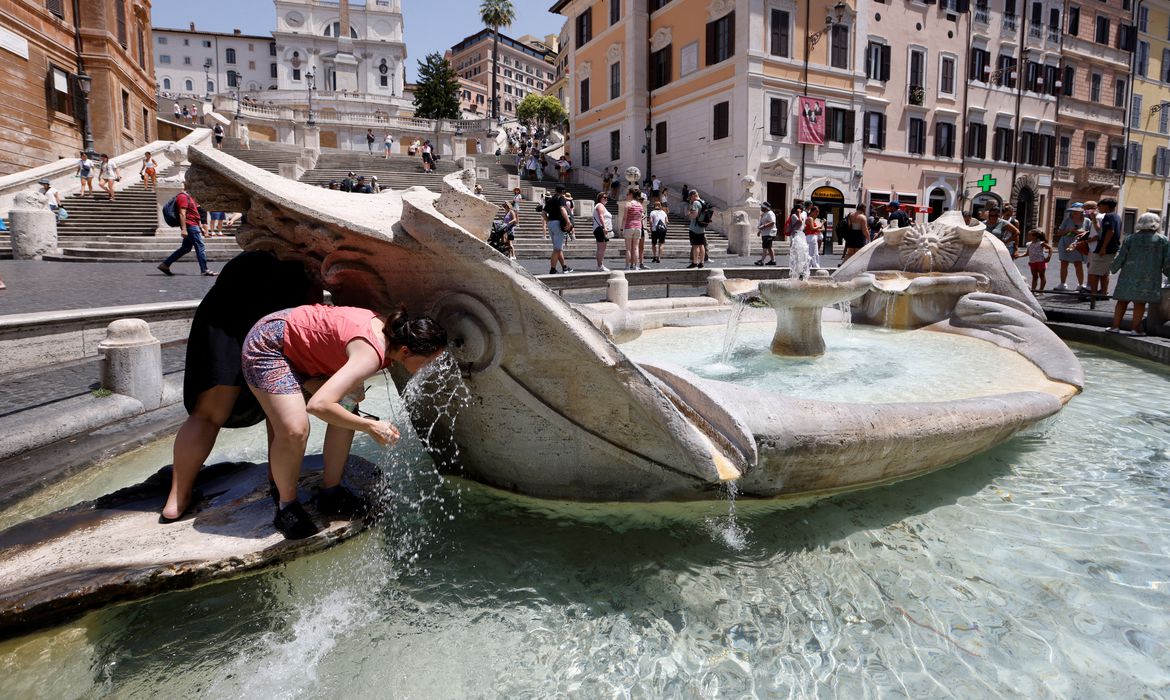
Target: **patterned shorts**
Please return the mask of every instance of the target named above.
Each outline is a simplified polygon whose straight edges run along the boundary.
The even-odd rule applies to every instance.
[[[291,311],[286,309],[269,314],[256,323],[246,337],[242,350],[242,370],[248,385],[269,394],[281,395],[302,393],[305,378],[291,367],[283,351],[286,320]]]

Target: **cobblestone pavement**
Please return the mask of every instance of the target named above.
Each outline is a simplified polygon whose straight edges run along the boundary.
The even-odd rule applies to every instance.
[[[0,380],[0,420],[6,415],[86,394],[100,387],[101,360],[95,357],[84,361],[56,367],[43,371]],[[183,371],[185,362],[185,343],[162,348],[163,374],[170,374]]]

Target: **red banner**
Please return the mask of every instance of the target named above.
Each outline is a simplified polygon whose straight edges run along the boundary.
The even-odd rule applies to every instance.
[[[825,136],[825,103],[823,99],[801,96],[798,100],[797,131],[798,143],[804,144],[823,145]]]

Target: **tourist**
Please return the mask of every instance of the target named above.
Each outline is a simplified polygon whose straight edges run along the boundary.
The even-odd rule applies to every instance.
[[[503,205],[505,212],[502,220],[503,226],[503,246],[505,254],[512,260],[516,260],[516,255],[514,246],[515,236],[515,230],[519,223],[519,208],[506,201]]]
[[[1099,202],[1098,207],[1103,213],[1099,225],[1099,233],[1091,255],[1088,269],[1089,291],[1104,296],[1109,295],[1109,279],[1112,264],[1121,244],[1121,221],[1116,212],[1117,200],[1106,197]]]
[[[601,190],[607,193],[607,196],[614,176],[611,172],[611,167],[607,166],[604,170],[602,176],[602,185]]]
[[[209,216],[208,237],[218,237],[223,236],[223,225],[226,218],[226,213],[221,211],[210,211]]]
[[[482,186],[478,183],[474,186],[474,190],[473,192],[475,196],[484,199],[483,190]]]
[[[824,222],[820,217],[819,207],[814,204],[808,208],[805,223],[805,240],[809,249],[809,264],[811,270],[821,268],[820,253],[821,242],[824,236]]]
[[[865,204],[859,201],[855,209],[847,218],[847,229],[845,233],[845,249],[841,264],[860,251],[869,241],[869,225],[868,218],[865,213]]]
[[[241,149],[250,150],[250,130],[246,122],[241,119],[239,127],[239,136]]]
[[[373,188],[368,184],[364,175],[357,176],[357,178],[352,190],[353,193],[369,194],[373,194]]]
[[[384,155],[384,159],[389,159],[391,154],[393,150],[393,137],[388,131],[385,135],[383,143]]]
[[[367,131],[366,138],[368,154],[372,156],[374,144],[376,142],[376,138],[372,131],[372,128],[368,128]]]
[[[638,239],[636,254],[636,268],[642,270],[650,269],[644,264],[645,260],[644,256],[646,239],[649,228],[649,213],[650,211],[649,198],[645,191],[639,188],[638,194],[642,209],[641,233]]]
[[[556,274],[558,262],[564,273],[570,273],[574,270],[567,265],[563,252],[567,236],[573,231],[572,215],[565,197],[565,186],[557,184],[553,195],[547,198],[542,207],[543,218],[546,224],[547,231],[552,243],[552,253],[550,259],[550,274]]]
[[[93,196],[93,176],[97,166],[85,151],[81,151],[79,160],[77,166],[77,175],[80,180],[80,189],[79,194],[82,196]]]
[[[53,187],[50,180],[46,178],[42,178],[37,183],[41,187],[40,194],[45,198],[45,208],[50,210],[56,213],[61,207],[60,191]]]
[[[776,216],[769,202],[765,201],[760,204],[761,214],[756,234],[761,237],[762,247],[761,258],[754,263],[758,266],[767,265],[772,266],[776,265],[773,243],[776,232]]]
[[[665,243],[668,231],[668,216],[663,206],[658,200],[650,204],[649,222],[652,258],[652,263],[661,263],[661,257],[664,251]]]
[[[186,122],[190,121],[190,113],[188,109],[187,105],[183,105],[181,110],[181,114],[182,120]]]
[[[549,163],[544,153],[540,153],[537,158],[536,179],[540,181],[544,180],[545,175],[544,175],[548,168]]]
[[[704,267],[706,245],[707,245],[705,230],[700,220],[703,205],[699,198],[699,193],[694,189],[688,191],[688,226],[689,242],[691,247],[690,262],[687,269]]]
[[[651,175],[651,198],[656,201],[660,199],[662,188],[662,181],[655,175]]]
[[[220,123],[216,123],[213,128],[214,146],[217,149],[221,149],[225,135],[225,131]]]
[[[1007,249],[1011,258],[1015,256],[1020,231],[1013,225],[1001,217],[1001,209],[997,206],[992,206],[987,211],[987,217],[986,228],[996,239],[1000,240]]]
[[[534,180],[538,180],[537,173],[540,166],[539,161],[535,154],[529,153],[526,163],[527,179]]]
[[[1010,203],[1003,206],[1002,218],[1018,230],[1020,229],[1020,222],[1014,215],[1014,207]]]
[[[642,221],[644,211],[641,198],[641,193],[635,186],[627,189],[627,199],[624,210],[621,214],[622,226],[622,236],[625,242],[625,252],[626,270],[633,270],[638,269],[638,256],[637,249],[643,235],[643,228]]]
[[[111,161],[108,155],[103,153],[100,157],[99,170],[99,180],[101,188],[107,192],[109,201],[114,201],[115,197],[115,183],[121,180],[120,172],[116,165]]]
[[[421,146],[419,139],[415,138],[408,147],[408,155],[413,156],[417,155],[418,151]]]
[[[1031,274],[1031,291],[1036,292],[1043,291],[1046,287],[1046,269],[1051,258],[1052,250],[1046,239],[1044,232],[1037,228],[1029,231],[1029,242],[1026,248],[1026,253]]]
[[[607,208],[608,194],[604,191],[597,194],[597,201],[593,209],[593,231],[596,243],[596,271],[609,272],[608,268],[604,266],[604,257],[608,241],[613,237],[613,230],[612,215]]]
[[[172,111],[174,120],[177,122],[182,120],[183,112],[178,101],[173,104],[173,109]]]
[[[274,525],[288,540],[314,536],[319,530],[297,500],[297,484],[309,434],[310,414],[328,423],[323,450],[325,465],[321,489],[315,500],[320,514],[350,517],[366,509],[362,500],[340,484],[355,430],[362,430],[382,446],[395,443],[400,435],[394,424],[372,417],[364,417],[341,404],[344,400],[361,401],[364,381],[396,361],[413,374],[444,352],[448,340],[445,331],[430,318],[409,319],[403,310],[388,316],[358,307],[306,305],[271,313],[260,320],[247,335],[241,352],[243,376],[264,410],[273,429],[268,458],[278,497]],[[310,376],[326,378],[306,402],[305,393]]]
[[[357,183],[357,177],[355,171],[349,171],[346,177],[342,181],[340,185],[340,190],[346,192],[352,192],[355,190]]]
[[[171,265],[194,247],[201,274],[205,276],[216,276],[216,273],[208,269],[205,253],[205,248],[202,236],[206,231],[201,220],[198,203],[186,190],[185,183],[176,198],[182,243],[164,262],[159,264],[158,269],[168,276],[172,276]]]
[[[157,163],[153,158],[151,152],[147,151],[144,155],[140,171],[140,176],[143,181],[144,185],[147,189],[157,189]]]
[[[658,200],[664,212],[669,216],[669,188],[665,186],[661,190]]]
[[[610,187],[610,197],[611,201],[616,200],[620,189],[620,182],[617,172],[615,168],[614,178],[611,180]]]
[[[1058,229],[1059,240],[1057,253],[1060,264],[1060,283],[1055,287],[1055,291],[1067,291],[1068,268],[1070,264],[1074,266],[1078,290],[1085,290],[1084,266],[1085,256],[1088,252],[1088,244],[1079,239],[1088,234],[1091,225],[1085,216],[1082,203],[1076,201],[1067,208],[1065,216]]]
[[[1133,313],[1129,335],[1144,336],[1142,324],[1147,304],[1158,304],[1163,296],[1162,275],[1170,276],[1170,241],[1158,232],[1161,227],[1160,216],[1149,211],[1139,216],[1133,234],[1126,236],[1111,264],[1111,271],[1120,273],[1113,295],[1116,301],[1112,324],[1107,332],[1121,333],[1120,327],[1128,304],[1133,303]]]
[[[183,378],[183,397],[188,416],[175,437],[171,491],[159,519],[160,523],[173,522],[187,513],[201,495],[193,492],[198,472],[214,446],[220,429],[249,427],[264,420],[264,413],[252,392],[248,390],[241,371],[241,350],[246,336],[257,321],[275,311],[321,300],[321,289],[311,284],[303,265],[295,262],[281,262],[268,251],[252,251],[239,254],[225,265],[220,276],[199,305],[193,319],[186,347],[186,366]]]
[[[373,194],[378,194],[383,190],[378,182],[377,176],[371,176],[369,186]]]
[[[512,199],[513,208],[519,209],[520,204],[523,200],[522,189],[516,186],[513,190],[513,194]]]
[[[435,162],[433,148],[429,139],[423,141],[421,152],[421,155],[423,163],[423,169],[425,173],[429,173],[434,170]]]
[[[328,189],[338,191],[340,191],[340,183],[336,180],[331,180],[328,184]]]
[[[806,220],[803,208],[803,203],[799,200],[795,200],[792,206],[790,214],[787,220],[785,232],[789,239],[789,266],[792,274],[796,274],[802,278],[807,272],[808,245],[805,239],[805,224]]]
[[[901,207],[900,201],[893,199],[886,206],[886,227],[893,228],[898,228],[910,226],[911,222],[909,217]]]

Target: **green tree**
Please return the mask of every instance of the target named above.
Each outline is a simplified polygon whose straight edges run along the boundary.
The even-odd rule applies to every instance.
[[[428,119],[458,119],[461,115],[459,95],[460,87],[457,75],[449,60],[435,51],[418,62],[418,80],[414,95],[415,116]]]
[[[516,16],[513,4],[510,0],[482,0],[480,7],[480,13],[481,19],[485,26],[492,29],[493,35],[492,68],[491,103],[492,109],[491,113],[492,119],[499,119],[499,103],[497,94],[498,86],[498,56],[499,28],[510,26],[515,20]]]
[[[518,121],[522,124],[529,127],[543,127],[547,129],[561,128],[568,119],[569,115],[556,96],[528,93],[517,106],[516,112]]]

